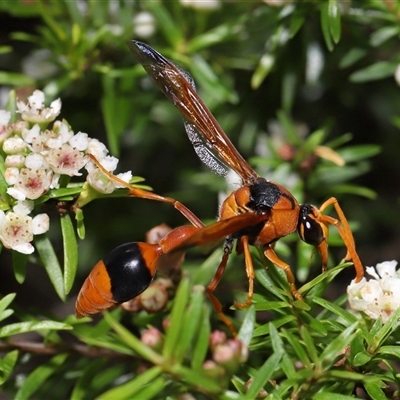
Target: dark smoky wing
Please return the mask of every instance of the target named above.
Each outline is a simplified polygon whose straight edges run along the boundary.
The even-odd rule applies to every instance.
[[[259,176],[242,157],[197,94],[193,79],[189,73],[176,65],[146,44],[132,40],[128,45],[141,64],[166,96],[171,100],[181,113],[185,121],[185,128],[189,138],[200,160],[216,173],[222,176],[226,176],[229,170],[235,171],[241,178],[244,184],[252,184]]]

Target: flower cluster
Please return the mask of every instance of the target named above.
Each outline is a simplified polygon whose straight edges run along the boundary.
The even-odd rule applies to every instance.
[[[366,267],[366,272],[373,278],[368,281],[364,278],[358,283],[352,281],[347,289],[349,304],[352,309],[363,312],[371,318],[374,319],[381,317],[383,323],[385,323],[395,310],[400,307],[400,271],[396,271],[397,261],[393,260],[384,262],[377,264],[376,268],[372,267]]]
[[[109,156],[106,146],[96,139],[89,138],[87,134],[82,132],[74,133],[66,121],[55,121],[61,110],[61,99],[54,100],[47,108],[44,103],[45,98],[43,92],[36,90],[25,102],[17,101],[17,113],[21,115],[21,120],[10,123],[12,115],[10,111],[0,110],[0,147],[4,162],[3,176],[7,187],[6,192],[2,193],[0,216],[0,239],[5,247],[27,254],[33,253],[34,249],[31,243],[34,235],[41,234],[49,230],[49,217],[45,214],[39,214],[33,217],[29,215],[34,209],[35,201],[52,189],[60,188],[61,177],[81,176],[83,167],[87,170],[87,180],[90,185],[102,193],[111,193],[116,187],[115,183],[111,181],[88,159],[87,154],[92,154],[108,171],[114,171],[119,160],[114,157]],[[118,176],[128,183],[131,177],[131,172]],[[54,120],[53,126],[50,130],[47,126]]]

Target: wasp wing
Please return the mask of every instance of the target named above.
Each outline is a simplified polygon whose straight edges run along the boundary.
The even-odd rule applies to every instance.
[[[200,160],[216,173],[225,177],[230,169],[234,170],[240,177],[244,184],[251,184],[258,178],[257,174],[243,158],[226,135],[214,117],[197,94],[193,79],[190,74],[179,67],[146,44],[136,41],[129,41],[128,45],[133,53],[160,89],[182,114],[185,120],[185,128],[189,138]]]

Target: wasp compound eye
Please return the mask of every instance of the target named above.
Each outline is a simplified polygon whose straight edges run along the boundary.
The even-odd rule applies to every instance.
[[[297,228],[300,238],[305,242],[310,245],[317,246],[321,243],[324,238],[324,233],[321,224],[317,219],[314,213],[314,207],[306,204],[301,206],[299,219]]]

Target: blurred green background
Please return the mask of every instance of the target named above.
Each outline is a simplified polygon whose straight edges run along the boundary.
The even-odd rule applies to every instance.
[[[267,1],[225,2],[216,0],[191,2],[167,1],[56,1],[44,2],[0,1],[0,107],[4,108],[8,90],[16,88],[20,97],[30,94],[35,87],[45,91],[48,101],[61,96],[63,104],[61,117],[67,120],[75,132],[82,131],[106,143],[112,154],[120,158],[118,172],[129,170],[142,177],[157,193],[179,199],[208,224],[216,218],[218,207],[218,192],[227,189],[224,180],[214,175],[198,160],[186,136],[180,115],[152,83],[128,49],[126,41],[132,39],[143,40],[190,72],[196,81],[200,95],[243,155],[265,177],[287,186],[303,201],[319,204],[331,196],[336,196],[355,228],[354,232],[360,257],[366,265],[399,258],[400,102],[399,52],[400,10],[398,1]],[[144,240],[145,231],[164,222],[174,227],[186,223],[180,214],[170,206],[139,199],[110,199],[91,203],[85,208],[86,238],[78,244],[80,260],[76,291],[93,265],[115,246],[125,242]],[[0,292],[17,291],[21,306],[47,307],[51,300],[56,308],[60,305],[41,267],[31,265],[24,285],[18,285],[13,276],[10,254],[2,252]],[[339,168],[329,169],[329,162],[309,154],[301,164],[296,146],[307,138],[310,133],[322,129],[325,143],[342,144],[355,163],[343,168],[345,177],[353,186],[342,184]],[[61,254],[61,242],[55,210],[52,211],[52,241]],[[367,160],[368,148],[372,156],[376,149],[368,147],[366,153],[350,146],[379,144],[381,153]],[[72,313],[73,293],[66,309],[62,313]],[[290,132],[299,138],[298,144]]]

